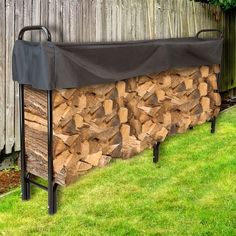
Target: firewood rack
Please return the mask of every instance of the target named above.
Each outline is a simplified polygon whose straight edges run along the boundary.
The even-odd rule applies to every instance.
[[[156,163],[159,161],[160,144],[162,143],[158,142],[153,145],[153,162]],[[204,30],[200,30],[196,35],[197,38],[199,38],[199,36],[201,33],[214,32],[218,32],[220,34],[220,38],[223,38],[223,34],[221,30],[215,29],[202,29]],[[215,116],[210,120],[211,126],[211,133],[214,134],[216,129],[216,116]],[[219,84],[220,76],[221,78],[221,73],[218,73],[217,76],[217,85]],[[217,89],[213,91],[215,92],[213,93],[219,93],[219,90]],[[194,128],[192,126],[188,128],[191,130]],[[218,86],[217,87],[218,89]]]
[[[52,103],[52,90],[47,90],[47,117],[48,153],[48,187],[38,183],[31,178],[31,174],[27,172],[26,166],[25,139],[25,124],[24,119],[25,121],[24,112],[24,84],[19,84],[19,96],[20,118],[20,125],[21,147],[21,184],[22,200],[30,200],[30,190],[31,184],[40,188],[48,192],[48,213],[51,215],[57,212],[57,207],[56,193],[58,184],[54,183],[53,174],[53,136]],[[28,27],[24,27],[20,32],[18,36],[18,40],[23,40],[24,33],[27,31],[32,31],[39,30],[43,31],[46,35],[47,41],[51,41],[51,35],[49,31],[46,27],[42,26],[30,26]]]
[[[19,84],[19,99],[20,121],[20,128],[21,150],[20,158],[21,164],[21,192],[22,200],[29,200],[31,196],[31,185],[38,187],[48,192],[48,213],[51,215],[55,214],[57,210],[57,190],[58,184],[54,182],[53,171],[53,117],[52,94],[52,90],[47,90],[47,138],[48,146],[47,150],[48,154],[48,173],[47,186],[41,184],[32,179],[31,173],[27,172],[26,162],[25,143],[25,130],[24,99],[24,84]],[[37,26],[29,26],[22,28],[18,36],[18,40],[23,40],[24,34],[27,31],[42,31],[45,33],[47,41],[51,42],[51,34],[49,30],[44,26],[39,25]],[[159,159],[159,151],[161,142],[158,142],[153,145],[153,162],[157,163]],[[214,31],[219,32],[222,39],[223,37],[222,31],[215,29],[200,30],[196,35],[197,39],[202,32],[210,32]],[[211,121],[211,133],[215,133],[216,125],[216,117],[213,117]],[[220,72],[217,76],[217,82],[220,78]],[[214,90],[215,93],[218,93],[218,90]],[[194,127],[190,127],[191,130]]]

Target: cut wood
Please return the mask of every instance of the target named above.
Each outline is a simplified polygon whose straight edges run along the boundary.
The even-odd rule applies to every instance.
[[[200,69],[201,74],[203,78],[208,77],[209,73],[209,67],[207,66],[201,66]]]
[[[103,104],[105,112],[105,115],[108,115],[112,113],[113,105],[113,101],[109,99],[110,100],[105,100]]]
[[[185,86],[187,90],[192,89],[193,85],[193,80],[190,78],[186,78],[184,81]]]
[[[201,103],[203,111],[206,112],[204,111],[209,111],[210,107],[210,99],[207,97],[202,97],[201,99]]]
[[[156,88],[156,92],[155,90],[158,101],[159,102],[163,101],[165,98],[165,91],[163,91],[163,90],[158,88],[157,90]]]
[[[126,124],[122,124],[120,131],[122,136],[122,141],[124,141],[124,142],[128,140],[130,135],[130,126]]]
[[[124,97],[126,94],[126,90],[125,92],[126,88],[126,84],[125,81],[119,81],[119,83],[118,81],[116,85],[118,96],[119,97]]]
[[[94,153],[86,155],[86,157],[81,160],[83,160],[88,163],[92,165],[93,166],[98,166],[99,162],[102,157],[102,151],[98,151],[97,153]]]
[[[207,80],[215,91],[216,90],[218,89],[217,82],[217,78],[215,74],[210,75],[207,79]]]
[[[179,68],[157,74],[147,75],[113,83],[89,86],[76,89],[53,90],[53,140],[54,172],[55,182],[61,185],[67,185],[75,181],[78,177],[94,167],[104,166],[110,162],[111,158],[128,158],[151,146],[156,142],[163,142],[168,135],[185,132],[189,127],[205,122],[218,114],[220,109],[221,99],[217,89],[217,82],[215,73],[219,70],[214,66],[201,66],[203,67]],[[31,173],[47,179],[47,96],[45,92],[26,87],[25,92],[25,125],[27,164],[27,170]]]
[[[208,87],[207,83],[203,82],[201,82],[198,87],[200,94],[200,96],[206,96],[208,92]]]
[[[220,66],[221,65],[217,64],[212,66],[213,68],[213,72],[217,74],[220,73]]]
[[[128,119],[128,109],[124,107],[121,107],[119,110],[118,115],[119,113],[120,123],[126,123]]]

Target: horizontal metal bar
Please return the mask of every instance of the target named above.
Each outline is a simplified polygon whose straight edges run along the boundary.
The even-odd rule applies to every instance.
[[[21,30],[18,36],[18,40],[23,40],[24,33],[27,31],[31,31],[40,30],[44,31],[45,35],[46,33],[47,41],[51,41],[51,36],[50,32],[47,28],[47,27],[41,25],[37,25],[35,26],[27,26],[21,29]]]
[[[29,182],[35,186],[40,188],[46,191],[48,191],[48,188],[47,187],[36,182],[32,180],[29,180]]]
[[[209,32],[216,32],[220,33],[220,38],[223,38],[223,32],[221,30],[217,29],[202,29],[204,30],[200,30],[196,35],[196,36],[198,39],[200,34],[206,32],[204,33]]]

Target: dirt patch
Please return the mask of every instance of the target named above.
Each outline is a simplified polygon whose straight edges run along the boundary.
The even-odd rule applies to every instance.
[[[20,185],[20,172],[13,169],[8,169],[10,170],[6,170],[0,171],[0,194],[2,194],[9,191],[14,188]]]
[[[226,98],[222,100],[221,110],[224,110],[231,107],[231,106],[235,106],[236,104],[236,97],[234,98]]]

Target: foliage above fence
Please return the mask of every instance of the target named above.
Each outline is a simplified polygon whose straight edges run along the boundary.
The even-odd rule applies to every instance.
[[[196,0],[201,2],[213,4],[219,6],[225,10],[227,10],[231,9],[236,8],[236,0]]]

